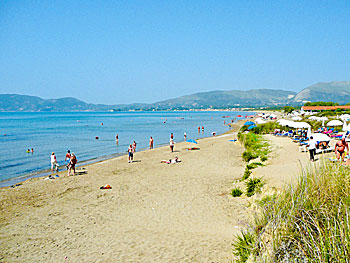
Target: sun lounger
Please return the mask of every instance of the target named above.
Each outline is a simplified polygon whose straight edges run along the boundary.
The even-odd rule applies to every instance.
[[[334,151],[334,149],[330,147],[329,147],[325,149],[316,149],[316,154],[326,153]]]

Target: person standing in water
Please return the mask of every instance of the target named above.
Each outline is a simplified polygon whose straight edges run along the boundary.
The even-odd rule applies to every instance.
[[[54,171],[54,170],[58,171],[58,169],[59,165],[58,165],[56,157],[54,152],[52,152],[51,157],[51,170]]]
[[[198,133],[200,133],[200,126],[198,126]]]
[[[184,133],[184,141],[186,141],[187,137],[187,135],[185,131]]]
[[[118,146],[119,142],[119,136],[120,135],[116,134],[116,143]]]
[[[153,145],[154,141],[151,135],[149,143],[149,148],[152,149],[153,149]]]

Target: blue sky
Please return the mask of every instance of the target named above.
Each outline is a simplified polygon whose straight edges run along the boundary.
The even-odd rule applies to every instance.
[[[202,91],[265,88],[298,91],[317,82],[350,80],[350,0],[265,1],[259,0],[233,1],[94,1],[24,1],[1,0],[0,5],[0,93],[15,93],[39,96],[44,98],[75,97],[88,102],[109,104],[157,101]]]

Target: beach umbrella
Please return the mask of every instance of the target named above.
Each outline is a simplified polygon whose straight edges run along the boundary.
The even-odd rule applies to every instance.
[[[255,118],[255,122],[258,124],[264,124],[267,122],[261,118],[257,118],[256,120]]]
[[[189,139],[187,140],[186,141],[186,142],[198,144],[197,143],[194,139]]]
[[[292,121],[290,121],[285,119],[281,119],[277,121],[277,123],[283,126],[288,126],[286,125]]]
[[[248,127],[248,130],[252,129],[258,126],[254,125],[252,125]]]
[[[315,133],[310,136],[312,136],[314,140],[321,142],[322,141],[330,141],[330,137],[325,134],[321,133]]]
[[[244,125],[248,125],[248,126],[252,125],[256,124],[255,123],[251,121],[248,121],[244,123]]]
[[[298,121],[303,119],[302,118],[298,116],[294,116],[296,117],[292,117],[292,120]]]
[[[344,124],[340,121],[338,120],[337,120],[333,120],[329,122],[328,121],[327,126],[340,126]]]
[[[305,122],[296,122],[296,126],[298,126],[295,128],[310,128],[311,127],[310,124],[309,124]]]

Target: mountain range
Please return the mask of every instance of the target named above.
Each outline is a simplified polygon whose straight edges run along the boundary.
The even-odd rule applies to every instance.
[[[34,96],[21,95],[15,94],[0,94],[0,111],[27,111],[31,112],[42,111],[107,111],[112,110],[116,111],[139,110],[169,110],[221,108],[264,107],[271,107],[289,105],[301,105],[306,102],[325,101],[330,101],[345,104],[350,102],[350,81],[337,81],[333,82],[326,82],[318,83],[308,87],[297,93],[292,91],[265,89],[254,89],[245,91],[239,90],[202,92],[149,104],[143,103],[122,105],[122,104],[113,105],[95,104],[87,103],[74,98],[44,99]]]

